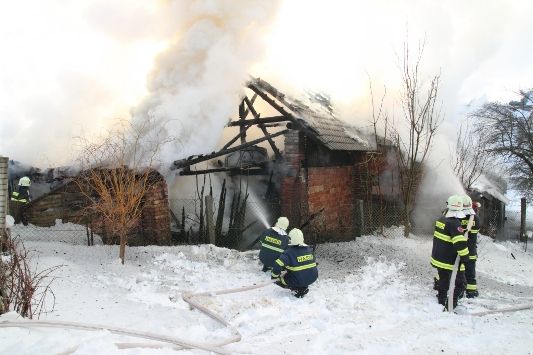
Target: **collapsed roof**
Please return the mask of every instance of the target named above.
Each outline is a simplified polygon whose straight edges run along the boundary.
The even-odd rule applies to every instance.
[[[255,91],[258,90],[269,94],[283,104],[292,118],[296,120],[307,128],[306,132],[311,133],[325,146],[331,150],[360,151],[367,151],[376,149],[375,144],[370,141],[355,127],[339,119],[332,113],[331,108],[319,103],[295,99],[282,93],[267,82],[259,78],[254,78],[248,83],[248,87]]]
[[[267,140],[277,158],[281,158],[281,153],[272,138],[288,133],[290,129],[299,130],[328,149],[334,151],[371,151],[376,150],[375,139],[370,135],[365,135],[355,127],[338,119],[334,114],[329,101],[322,96],[317,100],[295,99],[282,93],[267,82],[259,78],[251,78],[247,84],[247,88],[253,92],[253,97],[244,96],[239,106],[239,120],[230,120],[226,127],[239,127],[239,133],[224,145],[219,151],[206,154],[194,155],[187,158],[174,161],[170,169],[183,169],[179,174],[184,175],[225,171],[236,172],[244,169],[238,167],[220,167],[213,169],[191,171],[190,166],[218,157],[247,149]],[[254,104],[257,97],[261,98],[280,114],[276,116],[262,117],[256,110]],[[246,141],[246,130],[253,126],[257,126],[262,130],[264,137],[250,141]],[[287,125],[287,129],[272,133],[267,132],[267,128],[280,127],[282,123]],[[247,165],[245,169],[263,168],[268,161],[256,163],[255,166]],[[232,145],[240,139],[240,145],[234,146]],[[253,119],[245,119],[251,113]]]

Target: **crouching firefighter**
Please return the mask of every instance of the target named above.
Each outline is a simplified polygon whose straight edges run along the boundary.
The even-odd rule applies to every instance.
[[[453,300],[453,307],[455,308],[457,304],[457,300],[463,296],[466,282],[464,273],[465,269],[465,265],[469,260],[469,251],[467,245],[467,237],[463,234],[464,230],[461,225],[461,219],[465,217],[463,210],[463,204],[461,196],[454,195],[449,197],[447,201],[448,209],[445,215],[438,219],[435,224],[431,261],[431,265],[437,269],[438,273],[437,289],[438,291],[437,297],[438,303],[444,305],[447,309],[447,294],[456,257],[460,257],[459,269],[456,276]]]
[[[12,213],[16,224],[22,223],[26,226],[28,223],[24,215],[24,211],[31,200],[30,193],[30,189],[31,181],[29,177],[25,176],[19,180],[18,184],[17,189],[12,192],[11,197],[11,201]]]
[[[463,205],[463,211],[465,215],[465,218],[461,219],[461,224],[466,232],[471,216],[473,220],[470,229],[468,232],[467,242],[469,253],[469,261],[465,265],[466,289],[466,298],[474,298],[479,296],[476,279],[476,273],[475,269],[477,258],[477,237],[480,227],[480,219],[473,208],[473,203],[471,198],[467,195],[462,195]]]
[[[271,278],[279,280],[275,283],[281,287],[290,289],[295,297],[300,298],[304,297],[309,291],[308,286],[317,280],[318,276],[318,272],[316,260],[312,248],[305,244],[303,234],[300,229],[294,228],[289,233],[289,246],[275,261],[271,274]],[[285,274],[281,273],[286,270]]]
[[[273,227],[266,229],[248,248],[252,248],[259,240],[261,244],[261,248],[259,254],[259,259],[263,265],[262,271],[265,272],[271,270],[275,261],[279,256],[288,246],[288,239],[286,231],[289,225],[289,220],[285,217],[279,217],[276,223]]]

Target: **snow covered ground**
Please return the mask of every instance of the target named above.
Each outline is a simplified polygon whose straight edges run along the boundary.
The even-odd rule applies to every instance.
[[[352,242],[321,244],[317,249],[320,276],[304,299],[293,298],[288,291],[272,285],[249,291],[224,295],[198,297],[201,303],[224,317],[242,334],[242,341],[222,347],[230,353],[271,354],[533,354],[533,310],[493,314],[482,317],[445,313],[437,303],[432,286],[433,269],[428,265],[432,239],[414,236],[406,238],[390,236],[367,236]],[[84,246],[85,232],[81,229],[71,242],[43,241],[33,237],[24,244],[34,252],[33,262],[39,269],[63,264],[52,285],[55,296],[55,310],[41,316],[41,320],[78,322],[124,328],[209,344],[232,337],[230,331],[198,310],[191,310],[181,297],[183,293],[233,288],[268,282],[270,276],[261,272],[256,251],[242,253],[209,245],[169,247],[131,247],[126,249],[126,265],[119,264],[117,246]],[[479,246],[478,279],[481,297],[474,300],[463,300],[461,310],[469,313],[533,302],[533,254],[521,245],[511,243],[497,244],[487,237],[481,237]],[[53,328],[0,328],[0,354],[204,354],[204,350],[183,350],[124,346],[132,342],[147,344],[146,340],[116,335],[106,330],[88,331]],[[0,321],[17,319],[17,314],[9,313],[0,317]]]

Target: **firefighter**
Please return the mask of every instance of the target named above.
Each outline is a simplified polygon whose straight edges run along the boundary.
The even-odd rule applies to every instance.
[[[459,269],[457,273],[453,298],[453,307],[457,306],[457,301],[464,293],[466,281],[464,275],[465,265],[469,260],[469,252],[467,244],[467,239],[464,234],[464,230],[461,225],[461,219],[465,217],[463,210],[463,204],[461,196],[457,195],[453,195],[448,198],[447,203],[448,210],[445,215],[441,217],[435,222],[435,226],[431,261],[431,265],[437,269],[438,275],[438,293],[437,295],[438,303],[447,307],[447,294],[456,257],[460,257]]]
[[[261,246],[259,254],[259,258],[263,265],[262,271],[265,272],[271,270],[275,261],[279,256],[288,246],[288,237],[286,231],[289,225],[289,220],[285,217],[279,217],[276,223],[273,227],[266,229],[253,244],[260,240]]]
[[[31,181],[29,177],[25,176],[19,180],[17,189],[12,192],[11,199],[14,203],[11,204],[13,216],[16,224],[21,222],[25,225],[27,225],[27,221],[26,221],[23,213],[26,206],[31,200],[30,193],[30,189]]]
[[[465,214],[465,218],[461,219],[461,224],[464,229],[466,229],[468,225],[471,216],[473,216],[473,222],[471,228],[468,232],[467,244],[469,252],[469,261],[465,263],[466,289],[466,298],[474,298],[479,296],[479,293],[477,289],[476,276],[475,268],[477,259],[477,237],[480,227],[480,219],[473,208],[473,203],[471,198],[467,195],[462,195],[463,207],[463,211]]]
[[[290,289],[295,297],[300,298],[304,297],[309,291],[308,286],[317,280],[318,276],[318,272],[316,260],[312,248],[305,244],[303,234],[300,229],[294,228],[289,233],[289,247],[275,261],[271,274],[271,278],[277,280],[276,284],[281,287]],[[281,273],[286,270],[286,273]]]

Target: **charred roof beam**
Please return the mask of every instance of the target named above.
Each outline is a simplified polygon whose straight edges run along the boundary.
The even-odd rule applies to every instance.
[[[173,162],[171,168],[172,170],[181,168],[185,168],[200,162],[206,161],[214,158],[238,151],[243,149],[257,144],[272,138],[288,133],[290,131],[287,129],[268,135],[268,137],[263,137],[240,145],[232,148],[225,149],[205,155],[199,155],[195,157],[197,158],[190,157],[186,159],[177,160]]]
[[[261,123],[265,125],[271,123],[275,123],[291,121],[291,119],[286,117],[287,116],[274,116],[270,117],[260,118]],[[227,127],[244,126],[249,126],[257,124],[257,123],[256,119],[252,119],[248,120],[244,120],[232,121],[227,124]]]
[[[281,159],[282,157],[281,153],[270,136],[270,134],[266,129],[266,128],[260,119],[260,115],[257,112],[253,106],[253,103],[249,100],[247,96],[245,96],[244,99],[250,111],[254,117],[257,124],[260,128],[264,134],[268,141],[277,159]]]

